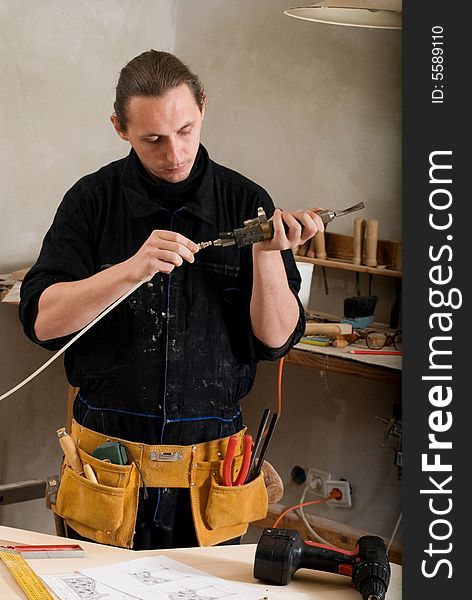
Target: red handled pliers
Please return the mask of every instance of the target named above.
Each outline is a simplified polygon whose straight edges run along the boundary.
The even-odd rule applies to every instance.
[[[234,456],[239,439],[237,435],[232,435],[229,440],[223,464],[223,485],[228,486],[239,486],[244,484],[248,474],[251,459],[252,445],[253,440],[251,434],[246,434],[244,437],[244,444],[243,457],[241,467],[235,481],[233,483],[232,475]]]

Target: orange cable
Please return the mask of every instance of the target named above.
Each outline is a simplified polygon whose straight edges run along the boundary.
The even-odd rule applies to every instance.
[[[286,514],[294,509],[310,505],[328,501],[329,500],[336,497],[337,495],[334,489],[329,496],[316,500],[295,505],[295,506],[290,507],[283,512],[279,516],[274,523],[272,527],[275,528],[277,527],[279,523]]]
[[[281,357],[279,361],[278,376],[278,415],[280,419],[280,417],[282,410],[282,378],[284,362],[285,357]]]

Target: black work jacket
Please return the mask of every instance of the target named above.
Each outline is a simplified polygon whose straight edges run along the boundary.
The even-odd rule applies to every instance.
[[[196,443],[230,434],[241,427],[239,400],[249,392],[254,381],[257,360],[273,360],[285,354],[300,338],[304,329],[304,313],[300,303],[300,319],[292,336],[282,348],[274,349],[264,346],[252,333],[249,310],[252,285],[252,252],[250,246],[240,249],[235,247],[209,248],[197,253],[193,265],[186,262],[169,275],[158,273],[95,325],[65,352],[65,368],[70,384],[81,389],[74,406],[74,417],[83,425],[106,434],[144,443]],[[255,217],[260,205],[270,217],[274,209],[271,199],[262,188],[241,175],[210,160],[202,145],[204,168],[190,200],[173,214],[149,196],[140,171],[141,165],[133,149],[128,157],[114,162],[79,180],[66,194],[44,241],[38,260],[25,277],[21,290],[20,316],[26,334],[34,341],[51,350],[61,348],[71,336],[39,343],[34,333],[39,297],[47,287],[57,282],[82,280],[135,254],[155,228],[176,231],[196,242],[216,239],[219,233],[241,227],[243,220]],[[290,287],[296,295],[300,286],[300,277],[291,252],[285,250],[283,257]]]

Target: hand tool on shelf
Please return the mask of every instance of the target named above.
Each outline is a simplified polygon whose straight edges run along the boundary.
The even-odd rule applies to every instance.
[[[356,550],[350,551],[310,541],[303,541],[297,530],[289,529],[265,528],[256,549],[254,568],[254,578],[281,585],[287,585],[291,580],[296,570],[302,568],[330,572],[351,577],[352,582],[364,600],[384,600],[390,580],[391,570],[384,541],[376,536],[363,536],[357,541]]]
[[[365,234],[365,226],[366,222],[365,219],[357,218],[354,220],[353,231],[353,258],[352,262],[356,265],[360,265],[362,261],[363,249]]]
[[[307,322],[306,325],[304,335],[324,335],[336,337],[339,334],[352,334],[352,325],[348,323],[325,323]]]
[[[353,349],[355,350],[351,350],[347,351],[351,354],[368,355],[401,355],[404,353],[401,351],[396,351],[374,350],[370,350],[358,349],[360,350]]]
[[[319,259],[323,260],[327,260],[327,255],[325,241],[325,235],[324,231],[318,231],[312,240],[312,246],[314,250],[313,257]],[[326,295],[329,295],[329,290],[327,277],[326,270],[325,266],[321,266],[322,273],[324,286]]]
[[[326,260],[327,256],[324,231],[319,231],[315,234],[314,239],[315,257],[319,259]]]
[[[235,229],[232,231],[219,233],[219,239],[198,243],[200,250],[210,246],[223,247],[235,245],[241,247],[258,242],[274,238],[274,229],[272,221],[268,220],[263,208],[259,206],[257,217],[243,222],[243,227]],[[361,209],[365,207],[364,202],[359,203],[343,210],[323,209],[316,211],[326,225],[335,218]]]
[[[368,219],[366,223],[365,232],[365,265],[369,267],[377,267],[377,255],[378,233],[378,229],[379,225],[378,220],[374,219]]]
[[[251,460],[252,444],[252,437],[249,433],[244,436],[244,446],[242,463],[238,474],[234,482],[232,474],[235,451],[238,443],[238,436],[234,435],[230,437],[226,451],[225,458],[223,464],[223,485],[228,486],[239,486],[244,484],[248,475],[249,465]]]

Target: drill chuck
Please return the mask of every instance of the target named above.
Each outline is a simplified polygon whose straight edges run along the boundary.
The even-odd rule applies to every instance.
[[[254,578],[281,585],[285,585],[289,583],[297,569],[306,568],[351,576],[352,582],[364,600],[384,600],[390,579],[390,568],[385,545],[382,539],[376,536],[364,536],[359,539],[355,551],[351,552],[317,543],[303,541],[297,530],[265,528],[257,547],[254,565]]]

